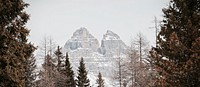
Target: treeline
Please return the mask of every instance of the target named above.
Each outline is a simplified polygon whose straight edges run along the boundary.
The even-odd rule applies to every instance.
[[[41,68],[37,70],[40,70],[37,75],[37,78],[34,83],[34,87],[47,87],[45,86],[52,87],[89,87],[91,86],[89,78],[87,77],[87,73],[88,73],[86,69],[83,57],[80,57],[80,61],[79,66],[77,70],[77,76],[75,76],[75,74],[73,70],[72,69],[71,62],[70,64],[68,53],[66,52],[64,56],[63,51],[58,45],[56,48],[56,45],[52,38],[50,37],[44,37],[44,39],[40,42],[41,46],[37,47],[40,49],[38,53],[38,58],[40,58],[44,59],[44,61]],[[104,80],[100,72],[99,71],[99,76],[98,74],[97,79],[95,85],[99,86],[100,87],[104,87]],[[93,83],[92,85],[94,85]]]
[[[39,73],[39,78],[40,79],[36,80],[35,85],[37,87],[77,87],[75,86],[82,87],[90,87],[90,81],[87,76],[87,71],[84,62],[83,58],[81,58],[79,66],[77,71],[78,73],[77,79],[75,79],[74,74],[74,70],[73,72],[72,67],[69,61],[68,53],[64,56],[62,52],[61,51],[61,47],[60,49],[59,45],[54,53],[54,56],[52,56],[49,54],[46,55],[44,59],[44,63],[42,64],[42,68],[40,72]],[[102,87],[104,86],[104,82],[101,76],[100,76],[97,82],[98,83],[96,84],[103,85],[98,87]]]

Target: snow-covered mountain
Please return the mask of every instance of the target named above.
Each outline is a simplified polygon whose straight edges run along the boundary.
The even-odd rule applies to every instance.
[[[107,30],[106,34],[104,34],[102,39],[101,41],[101,45],[99,48],[99,42],[93,35],[89,33],[87,29],[83,27],[79,28],[81,29],[76,30],[71,38],[72,39],[67,40],[67,41],[64,46],[64,50],[69,53],[72,57],[82,56],[83,57],[91,57],[92,55],[99,54],[105,57],[112,57],[118,55],[125,54],[127,49],[127,47],[123,41],[120,38],[117,34],[109,30]]]
[[[95,52],[96,52],[99,46],[99,43],[97,39],[89,33],[87,29],[82,27],[82,28],[79,29],[74,32],[72,37],[66,42],[64,46],[65,50],[65,51],[70,52],[71,56],[73,55],[74,52],[74,55],[78,55],[91,56],[92,54],[90,53]]]
[[[127,52],[125,52],[127,48],[127,47],[123,41],[122,41],[118,35],[113,32],[109,30],[107,30],[106,34],[103,35],[103,38],[101,42],[101,46],[98,50],[99,53],[105,55],[107,57],[112,57],[116,55],[124,54]]]
[[[96,79],[94,79],[94,75],[97,76],[100,71],[105,78],[106,82],[105,81],[106,87],[115,87],[112,80],[113,79],[113,75],[115,75],[117,66],[117,62],[119,59],[120,56],[122,58],[126,56],[126,53],[127,47],[123,41],[122,41],[118,35],[113,32],[109,30],[104,34],[102,39],[101,42],[101,46],[99,46],[99,42],[92,34],[91,35],[87,29],[82,27],[74,32],[72,37],[68,40],[67,41],[64,46],[64,51],[67,52],[68,52],[70,61],[72,63],[73,69],[76,72],[79,65],[79,61],[81,57],[83,57],[86,67],[86,68],[88,71],[89,78],[91,81],[91,85],[95,85],[95,83]]]

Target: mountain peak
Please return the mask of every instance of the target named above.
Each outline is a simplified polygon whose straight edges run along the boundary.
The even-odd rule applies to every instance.
[[[81,27],[80,29],[76,30],[73,34],[72,38],[76,37],[79,38],[86,38],[84,37],[94,38],[88,31],[85,27]]]
[[[94,36],[90,34],[86,28],[82,27],[80,28],[74,32],[72,37],[66,42],[64,47],[65,47],[66,50],[72,50],[83,49],[83,48],[88,50],[95,51],[96,51],[99,46],[99,42],[98,41]]]
[[[81,27],[76,31],[83,31],[88,32],[88,31],[85,27]]]
[[[117,34],[109,30],[107,30],[106,34],[103,35],[103,40],[119,40],[120,38]]]

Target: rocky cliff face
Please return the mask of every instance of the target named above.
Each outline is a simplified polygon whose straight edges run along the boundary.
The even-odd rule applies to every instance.
[[[89,72],[89,76],[96,75],[100,72],[101,72],[104,77],[108,80],[105,84],[110,84],[114,83],[111,78],[112,77],[114,77],[111,75],[116,75],[113,73],[116,73],[116,69],[118,69],[116,64],[119,59],[119,57],[123,58],[126,53],[127,47],[123,41],[122,41],[118,35],[113,32],[108,30],[103,36],[103,38],[101,41],[101,46],[99,46],[99,42],[98,41],[94,36],[90,34],[86,28],[80,28],[74,32],[72,37],[68,40],[64,46],[64,50],[69,53],[69,58],[75,72],[76,72],[77,68],[79,65],[80,58],[83,57],[86,67]],[[114,86],[110,86],[106,85],[106,86],[111,87],[116,87]],[[93,84],[95,84],[95,80],[94,79],[94,83],[90,83]]]
[[[118,35],[113,32],[109,30],[106,32],[107,33],[103,35],[103,38],[101,42],[101,46],[98,50],[99,53],[104,55],[108,57],[113,57],[111,56],[125,54],[125,52],[127,48],[127,47],[123,41],[122,41]]]
[[[66,43],[64,47],[65,49],[65,51],[69,52],[72,56],[76,56],[78,55],[84,57],[91,57],[95,51],[95,54],[98,53],[106,57],[112,57],[116,55],[126,54],[127,47],[123,41],[120,38],[117,34],[109,30],[107,30],[106,34],[103,35],[103,39],[101,41],[101,45],[99,48],[99,43],[97,39],[92,35],[90,34],[86,28],[80,28],[74,32],[72,37]]]
[[[65,51],[70,52],[70,54],[75,55],[89,56],[93,55],[90,53],[95,52],[97,52],[97,50],[99,47],[99,43],[97,39],[92,35],[90,34],[86,28],[81,28],[79,29],[74,32],[72,37],[65,43],[64,47]]]

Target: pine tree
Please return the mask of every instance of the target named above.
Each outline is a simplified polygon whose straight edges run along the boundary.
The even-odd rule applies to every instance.
[[[64,57],[61,51],[61,48],[58,46],[56,51],[54,53],[57,60],[57,64],[56,67],[57,69],[56,78],[54,78],[55,84],[56,87],[65,87],[66,82],[65,84],[65,78],[68,78],[63,74],[62,69],[64,68],[64,64],[63,66],[62,61]]]
[[[25,79],[23,78],[25,73],[24,64],[27,58],[31,57],[32,53],[34,52],[35,48],[31,43],[26,43],[28,42],[27,37],[29,35],[29,31],[26,27],[25,25],[27,22],[29,18],[29,16],[23,9],[29,5],[21,0],[0,0],[0,87],[24,87],[25,85]]]
[[[62,55],[61,48],[58,46],[57,50],[55,51],[56,59],[58,60],[57,69],[59,73],[56,77],[57,78],[56,81],[56,87],[76,87],[76,84],[74,78],[74,72],[72,70],[71,64],[70,64],[68,56],[68,53],[66,53],[65,61],[63,64],[63,60],[64,56]]]
[[[35,85],[34,82],[36,78],[36,71],[35,73],[36,66],[35,62],[36,60],[34,56],[32,55],[31,57],[26,60],[25,65],[25,78],[24,76],[25,80],[25,87],[33,87]]]
[[[96,81],[96,83],[99,85],[96,87],[105,87],[104,84],[104,79],[102,77],[101,73],[99,71],[98,78]]]
[[[76,87],[76,83],[74,79],[74,73],[71,66],[70,61],[69,63],[68,53],[66,53],[66,55],[65,59],[66,57],[65,62],[65,75],[68,77],[66,81],[67,87]]]
[[[151,57],[152,60],[155,68],[159,74],[158,78],[158,82],[155,84],[158,86],[163,86],[184,87],[199,87],[200,85],[200,79],[199,81],[200,75],[200,23],[200,0],[171,0],[168,8],[163,9],[164,17],[164,19],[161,26],[161,30],[157,36],[158,40],[157,42],[157,46],[150,51]]]
[[[57,69],[60,73],[61,69],[65,66],[62,64],[62,61],[64,58],[62,51],[61,53],[61,48],[58,46],[56,51],[54,53],[57,60]]]
[[[87,77],[87,73],[84,62],[83,58],[81,58],[80,65],[78,68],[78,72],[77,81],[77,86],[80,87],[89,87],[90,86],[90,82],[88,78]]]
[[[51,56],[49,55],[48,54],[45,58],[45,60],[43,64],[42,65],[43,69],[40,73],[40,87],[55,87],[55,83],[54,78],[56,77],[57,73],[55,63],[54,65],[53,60]]]

